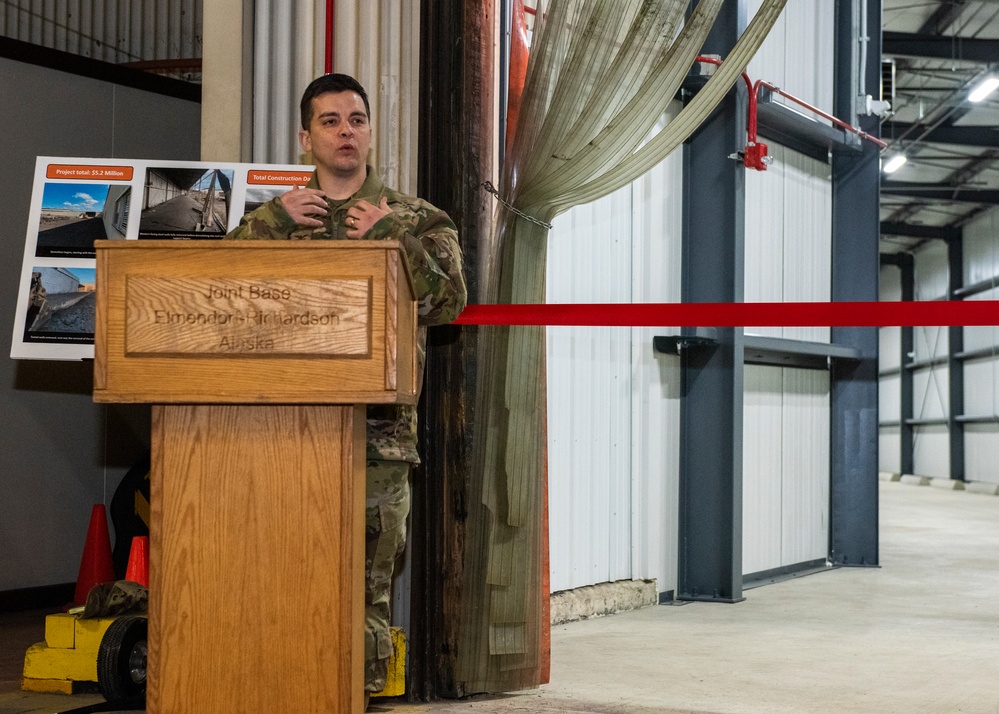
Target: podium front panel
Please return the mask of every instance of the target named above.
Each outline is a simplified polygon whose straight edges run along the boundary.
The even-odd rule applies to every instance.
[[[313,404],[416,403],[416,308],[409,271],[397,241],[155,241],[97,241],[97,320],[95,336],[95,400],[101,402]]]

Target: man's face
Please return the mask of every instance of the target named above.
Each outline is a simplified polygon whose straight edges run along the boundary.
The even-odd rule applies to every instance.
[[[371,139],[371,129],[362,98],[356,92],[345,91],[336,93],[325,93],[312,99],[312,115],[308,130],[300,131],[300,143],[305,151],[311,151],[317,165],[338,176],[348,178],[364,172]]]

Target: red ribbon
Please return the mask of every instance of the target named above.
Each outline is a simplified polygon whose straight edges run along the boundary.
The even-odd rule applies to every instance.
[[[629,326],[716,326],[720,327],[825,326],[877,327],[882,326],[946,326],[999,325],[999,300],[970,300],[964,301],[733,303],[579,304],[527,304],[511,305],[489,304],[467,306],[455,322],[467,325]]]

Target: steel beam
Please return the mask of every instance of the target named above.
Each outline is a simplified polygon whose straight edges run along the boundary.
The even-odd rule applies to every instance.
[[[873,566],[879,564],[878,535],[878,328],[836,327],[832,329],[832,343],[855,347],[862,357],[856,362],[834,364],[831,374],[830,455],[830,559],[838,565]],[[832,164],[832,300],[837,301],[877,301],[879,272],[879,151],[866,141],[862,153],[836,152]],[[880,134],[878,117],[854,117],[853,102],[862,90],[855,83],[854,59],[856,47],[855,3],[850,0],[837,0],[835,28],[834,113],[876,137]],[[880,34],[874,31],[868,44],[865,81],[867,90],[877,87],[880,80]],[[881,0],[868,0],[867,27],[881,27]]]
[[[967,0],[943,0],[932,14],[924,22],[918,31],[919,33],[942,34],[956,21],[965,7]]]
[[[887,140],[899,136],[906,135],[909,141],[921,136],[921,142],[927,142],[991,148],[999,148],[999,129],[989,125],[969,126],[950,126],[944,125],[934,128],[927,127],[910,123],[888,121],[882,127],[882,135]]]
[[[999,205],[999,189],[965,189],[958,186],[925,183],[919,182],[884,181],[881,185],[881,194],[886,195],[903,196],[935,201],[949,201],[963,203],[972,203],[992,205]]]
[[[839,128],[822,123],[790,107],[761,98],[757,111],[759,135],[804,155],[826,163],[828,159],[830,151],[847,149],[853,151],[859,151],[861,142],[857,136]]]
[[[711,349],[683,350],[681,359],[678,599],[732,602],[742,600],[742,441],[744,340],[742,328],[718,328],[715,334],[719,345]],[[683,148],[682,302],[741,302],[743,298],[744,263],[744,167],[727,157],[745,144],[746,97],[744,88],[734,89]],[[702,53],[726,56],[746,26],[746,0],[724,3]]]
[[[912,237],[917,238],[936,239],[948,241],[960,237],[960,230],[946,226],[933,226],[881,221],[880,226],[880,234]]]
[[[992,63],[999,57],[999,40],[993,39],[965,38],[935,34],[923,34],[885,31],[882,36],[884,55],[898,55],[928,58],[955,59]]]

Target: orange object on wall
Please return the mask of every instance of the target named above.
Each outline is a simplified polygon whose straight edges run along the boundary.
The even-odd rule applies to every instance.
[[[529,55],[526,16],[523,0],[516,0],[513,5],[513,14],[511,32],[506,135],[506,147],[511,146],[515,136],[526,78]]]

